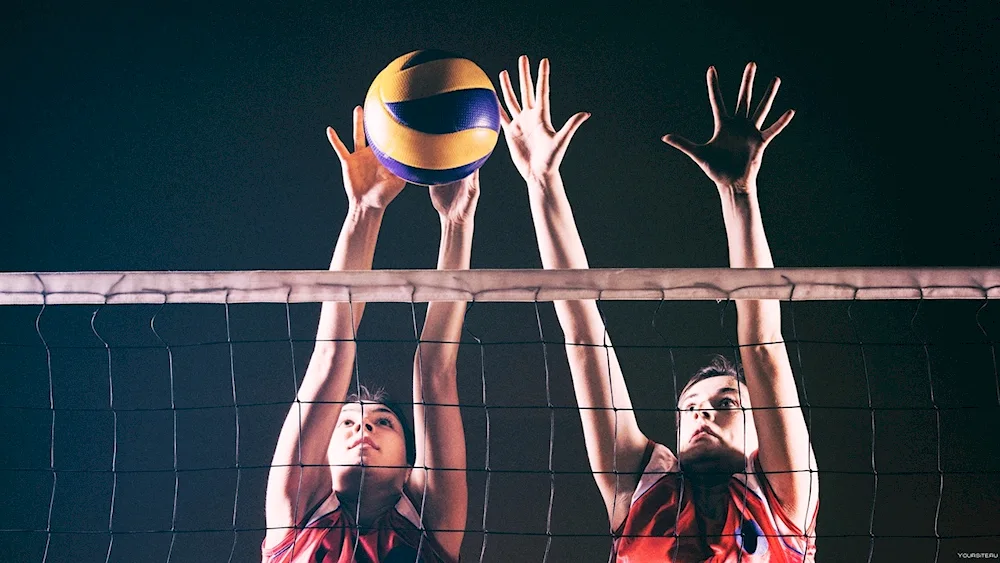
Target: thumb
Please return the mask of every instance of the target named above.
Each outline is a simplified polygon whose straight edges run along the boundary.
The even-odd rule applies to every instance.
[[[578,129],[592,115],[587,112],[581,112],[572,116],[566,123],[561,130],[556,133],[555,140],[556,145],[554,159],[557,162],[561,161],[568,147],[570,141]]]
[[[328,140],[335,152],[342,163],[350,156],[350,152],[341,140],[335,130],[331,127],[327,127],[326,133],[327,133]]]
[[[698,149],[698,145],[679,135],[669,134],[661,138],[663,142],[679,150],[695,161],[699,161],[696,155]]]

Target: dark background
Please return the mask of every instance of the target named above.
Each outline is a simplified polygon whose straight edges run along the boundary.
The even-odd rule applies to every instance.
[[[0,10],[0,116],[3,128],[0,271],[325,269],[346,208],[338,164],[323,132],[328,124],[349,138],[351,107],[361,103],[371,78],[392,59],[418,47],[448,49],[477,61],[491,77],[516,66],[517,55],[551,58],[553,119],[560,124],[577,110],[594,113],[578,133],[561,168],[591,264],[596,267],[705,267],[726,265],[725,235],[713,187],[685,156],[657,140],[670,131],[704,142],[712,127],[703,74],[710,64],[718,68],[726,101],[733,105],[745,62],[758,62],[757,94],[774,74],[784,80],[771,116],[793,107],[798,115],[767,151],[760,180],[761,202],[776,264],[783,266],[997,266],[1000,258],[996,221],[996,9],[992,3],[848,3],[811,7],[789,3],[676,2],[662,5],[540,6],[507,2],[292,4],[272,8],[216,5],[16,4]],[[0,545],[10,561],[42,561],[51,504],[50,561],[222,561],[259,559],[266,469],[281,420],[309,354],[317,308],[309,305],[171,306],[163,307],[49,307],[22,307],[0,308],[0,369],[6,445],[0,471],[9,498],[0,523]],[[823,481],[819,561],[951,560],[960,552],[997,551],[997,376],[993,352],[998,326],[996,304],[906,303],[800,303],[785,307],[786,336],[807,402]],[[554,484],[549,561],[605,561],[610,543],[605,515],[587,466],[564,357],[557,328],[549,304],[529,305],[476,304],[470,311],[460,369],[469,450],[471,514],[463,559],[478,561],[486,528],[486,561],[536,561],[545,554],[549,489]],[[644,430],[672,446],[674,389],[714,351],[733,353],[733,307],[707,302],[603,304]],[[483,168],[473,268],[532,268],[540,266],[525,191],[502,142]],[[361,376],[405,398],[417,305],[370,306],[360,335],[370,340],[358,357]],[[375,260],[375,268],[433,268],[438,224],[423,188],[409,187],[388,209]],[[53,442],[57,487],[51,492],[49,379],[57,412]],[[555,427],[551,480],[548,456],[551,420]],[[485,469],[487,411],[491,473]],[[545,409],[546,383],[557,408]]]

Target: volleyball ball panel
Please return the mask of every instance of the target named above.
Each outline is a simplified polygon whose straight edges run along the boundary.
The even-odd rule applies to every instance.
[[[497,142],[500,128],[499,103],[493,86],[486,74],[474,62],[443,51],[425,50],[412,52],[397,58],[376,76],[366,96],[364,118],[365,134],[376,157],[394,174],[412,183],[427,185],[446,183],[463,178],[481,166],[491,154]]]

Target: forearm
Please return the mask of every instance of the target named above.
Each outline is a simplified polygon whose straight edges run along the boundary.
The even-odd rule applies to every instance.
[[[763,226],[756,185],[752,184],[738,187],[718,185],[727,237],[730,268],[773,268],[774,264]],[[738,331],[741,345],[781,341],[780,303],[776,300],[737,300],[738,320]]]
[[[548,178],[529,181],[529,199],[543,269],[589,269],[589,263],[561,177],[557,172]],[[554,301],[558,318],[568,344],[579,344],[602,345],[605,340],[605,327],[596,304],[593,300]]]
[[[415,495],[423,499],[425,524],[432,530],[461,530],[465,529],[468,498],[466,475],[466,453],[464,429],[458,398],[456,364],[466,304],[462,302],[430,302],[428,306],[423,329],[414,359],[413,375],[414,423],[417,456],[409,484]],[[469,269],[474,224],[472,217],[460,224],[441,217],[441,239],[437,266],[439,270]],[[447,552],[457,557],[464,535],[460,532],[435,532],[434,537]]]
[[[617,513],[624,505],[615,500],[623,495],[629,496],[635,485],[631,474],[637,471],[647,440],[639,429],[623,374],[596,302],[592,300],[555,301],[555,308],[566,342],[566,351],[582,421],[589,460],[613,523],[619,521],[622,515]],[[545,181],[529,182],[530,204],[543,267],[550,269],[587,269],[589,265],[585,252],[561,178],[557,174]],[[629,475],[625,484],[618,480],[617,474]]]
[[[538,242],[543,267],[547,269],[588,269],[589,265],[565,189],[563,181],[559,172],[542,179],[532,179],[528,181],[528,190],[533,222]]]
[[[426,399],[433,403],[458,401],[455,379],[455,369],[467,303],[459,301],[445,301],[428,304],[414,367],[422,374],[421,381],[415,381],[415,402],[419,403]],[[441,234],[437,270],[467,270],[470,266],[474,225],[472,217],[460,224],[441,218]],[[448,399],[444,402],[437,399]]]
[[[350,205],[347,216],[341,230],[329,267],[330,271],[359,270],[371,270],[375,247],[383,216],[385,210],[369,208],[357,205]],[[323,302],[316,337],[316,346],[321,347],[337,340],[351,340],[355,334],[364,310],[364,303],[352,303],[353,309],[345,302]]]
[[[350,384],[356,350],[354,338],[364,305],[335,302],[325,302],[322,306],[313,353],[297,393],[296,402],[291,406],[281,429],[272,462],[268,486],[269,522],[288,520],[287,525],[298,522],[305,503],[312,500],[319,483],[328,477],[328,472],[322,467],[334,425]],[[383,211],[351,206],[340,233],[330,266],[330,270],[370,269]],[[295,513],[283,514],[287,509]]]

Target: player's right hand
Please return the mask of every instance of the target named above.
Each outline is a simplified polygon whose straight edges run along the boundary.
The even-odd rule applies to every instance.
[[[349,199],[350,206],[354,208],[361,207],[382,209],[390,203],[405,186],[405,181],[394,175],[379,162],[372,151],[367,145],[364,133],[363,120],[363,108],[356,106],[353,115],[353,127],[354,153],[349,151],[332,127],[327,127],[327,136],[341,164],[344,186]]]

